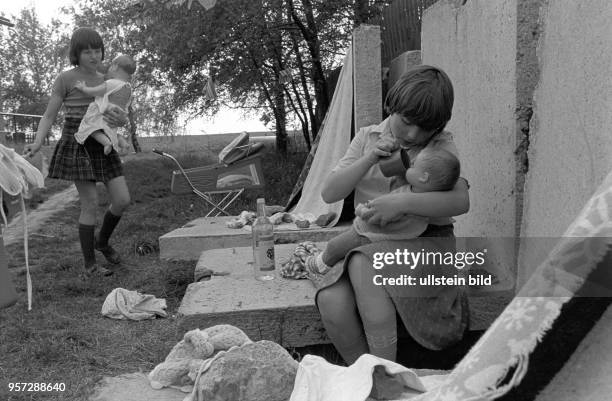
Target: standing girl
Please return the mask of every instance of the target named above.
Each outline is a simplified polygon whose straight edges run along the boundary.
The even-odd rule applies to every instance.
[[[25,154],[31,157],[39,151],[46,136],[62,105],[65,107],[64,123],[61,137],[56,146],[49,167],[49,177],[73,181],[79,194],[81,208],[78,227],[80,244],[84,259],[84,266],[86,273],[106,276],[111,275],[112,271],[96,263],[95,250],[100,251],[109,263],[120,264],[120,256],[109,244],[108,240],[130,202],[130,197],[119,156],[114,150],[108,155],[104,154],[103,146],[90,137],[84,144],[78,144],[74,136],[89,105],[94,99],[75,88],[77,81],[83,81],[88,86],[96,86],[104,83],[104,76],[97,71],[104,57],[104,47],[101,37],[95,30],[88,28],[79,28],[72,34],[69,52],[70,63],[75,67],[60,73],[54,83],[50,99],[44,115],[40,121],[34,143],[25,147]],[[99,233],[95,235],[96,209],[98,204],[96,182],[104,182],[110,197],[110,208],[106,211]],[[127,119],[125,111],[116,107],[106,111],[105,115],[107,123],[113,127],[124,125]]]

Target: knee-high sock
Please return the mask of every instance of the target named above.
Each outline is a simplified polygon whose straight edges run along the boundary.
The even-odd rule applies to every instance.
[[[96,263],[94,248],[94,235],[95,225],[89,225],[83,224],[79,223],[79,239],[86,269]]]
[[[121,216],[117,216],[113,214],[110,210],[107,210],[104,216],[103,221],[98,237],[98,245],[103,247],[108,245],[108,241],[114,230],[121,218]]]
[[[366,334],[365,334],[370,352],[371,354],[388,360],[395,361],[397,352],[397,330],[395,316],[391,321],[376,324],[370,323],[364,323]]]

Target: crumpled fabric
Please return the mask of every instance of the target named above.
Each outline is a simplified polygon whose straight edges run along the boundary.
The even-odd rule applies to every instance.
[[[26,196],[34,188],[40,188],[44,187],[44,178],[42,173],[22,156],[18,154],[12,149],[0,144],[0,170],[3,174],[0,174],[0,188],[10,195],[15,196],[19,194]]]
[[[136,291],[132,291],[121,288],[116,288],[108,295],[102,307],[101,314],[109,318],[118,319],[134,320],[138,321],[156,318],[156,316],[167,317],[166,306],[166,300],[157,298],[155,296],[147,294],[142,294]]]
[[[420,394],[435,386],[440,381],[444,379],[447,375],[435,375],[419,377],[416,372],[394,362],[368,354],[364,354],[350,366],[346,367],[330,364],[324,358],[313,355],[305,355],[299,365],[290,401],[366,401],[371,392],[374,380],[373,375],[376,366],[383,366],[388,374],[396,377],[398,391],[397,397],[404,397],[409,394]]]
[[[21,209],[23,214],[24,236],[24,250],[26,270],[26,285],[28,308],[29,312],[32,308],[32,282],[29,267],[28,238],[27,223],[27,214],[24,200],[24,197],[29,197],[31,189],[44,187],[44,176],[39,170],[28,162],[25,158],[18,154],[12,149],[0,144],[0,216],[4,225],[8,225],[7,217],[5,215],[2,200],[4,192],[12,196],[20,196]],[[44,159],[42,169],[45,170]]]

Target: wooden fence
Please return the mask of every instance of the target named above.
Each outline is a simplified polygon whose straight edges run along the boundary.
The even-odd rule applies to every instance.
[[[425,9],[435,3],[438,0],[393,0],[389,5],[385,6],[379,16],[369,21],[370,24],[381,25],[381,54],[383,66],[388,66],[391,60],[406,51],[413,50],[420,50],[421,46],[421,18]]]

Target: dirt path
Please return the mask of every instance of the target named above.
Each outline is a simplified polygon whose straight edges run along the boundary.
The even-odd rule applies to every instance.
[[[28,230],[29,234],[34,233],[47,221],[55,214],[61,212],[71,203],[78,200],[78,194],[74,185],[58,193],[53,195],[46,201],[40,205],[35,209],[30,211],[27,216]],[[23,240],[23,222],[22,215],[19,214],[9,223],[4,232],[4,246]]]

